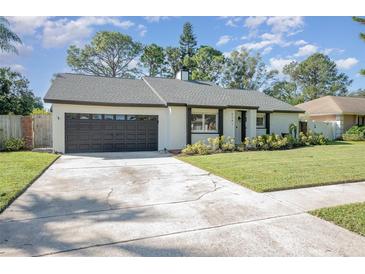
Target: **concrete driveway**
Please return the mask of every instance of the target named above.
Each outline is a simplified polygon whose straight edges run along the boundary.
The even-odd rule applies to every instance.
[[[183,256],[365,256],[365,238],[334,225],[304,213],[302,209],[294,204],[265,194],[256,193],[180,161],[168,155],[152,152],[150,153],[113,153],[81,155],[65,155],[58,160],[20,197],[0,216],[0,255],[7,256]]]

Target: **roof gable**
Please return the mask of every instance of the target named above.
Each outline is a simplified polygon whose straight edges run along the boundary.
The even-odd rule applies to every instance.
[[[326,96],[310,101],[297,105],[298,108],[305,110],[308,114],[313,115],[333,115],[350,114],[354,114],[365,115],[365,98],[355,97],[330,96],[329,96]]]

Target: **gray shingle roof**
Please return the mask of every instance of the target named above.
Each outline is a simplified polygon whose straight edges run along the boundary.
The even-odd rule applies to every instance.
[[[151,85],[168,104],[183,104],[201,106],[234,107],[240,107],[257,108],[262,111],[286,111],[303,112],[303,111],[288,104],[267,95],[261,92],[252,90],[226,89],[223,88],[208,82],[200,81],[184,81],[173,79],[159,78],[145,77],[144,79]]]
[[[58,74],[52,85],[44,98],[45,102],[53,103],[57,102],[72,103],[97,104],[130,105],[154,105],[158,106],[175,105],[226,107],[256,108],[260,111],[276,111],[303,112],[303,111],[286,103],[271,97],[259,91],[230,89],[224,89],[212,83],[204,81],[185,81],[172,79],[145,77],[141,80],[124,79],[92,76],[65,73],[63,74]]]
[[[57,101],[66,102],[81,102],[85,104],[101,104],[124,105],[137,105],[141,104],[148,105],[165,105],[165,103],[147,86],[143,80],[123,79],[119,78],[101,77],[83,75],[77,74],[64,73],[60,74],[57,74],[50,88],[44,98],[44,101],[52,103]]]

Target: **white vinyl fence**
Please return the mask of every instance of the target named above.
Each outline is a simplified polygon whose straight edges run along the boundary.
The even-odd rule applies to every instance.
[[[337,139],[336,138],[336,129],[337,125],[336,121],[331,122],[313,121],[307,121],[307,126],[308,130],[310,130],[316,133],[323,133],[325,137],[331,140]]]
[[[9,138],[13,137],[16,138],[20,138],[22,137],[21,126],[21,115],[0,115],[0,150],[4,150],[4,141]]]

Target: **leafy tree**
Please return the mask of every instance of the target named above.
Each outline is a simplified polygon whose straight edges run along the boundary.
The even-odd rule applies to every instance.
[[[221,74],[224,64],[225,58],[221,52],[209,46],[201,46],[194,55],[191,59],[193,63],[192,68],[193,66],[192,73],[192,80],[200,80],[211,81],[216,83],[220,80]]]
[[[290,64],[285,66],[283,70],[284,74],[288,75],[291,81],[295,83],[299,89],[303,97],[304,101],[312,100],[327,95],[339,96],[348,94],[348,87],[352,82],[345,73],[339,73],[336,64],[326,55],[319,53],[315,53],[302,62],[293,62]]]
[[[303,98],[299,93],[298,95],[297,86],[294,82],[285,81],[287,80],[283,80],[281,81],[277,81],[273,83],[273,85],[269,87],[264,90],[264,93],[268,95],[290,104],[295,105],[303,102]]]
[[[140,55],[142,48],[142,44],[134,41],[130,36],[122,34],[118,32],[112,32],[104,31],[96,33],[91,42],[83,48],[79,48],[74,45],[70,46],[68,50],[67,63],[74,71],[87,74],[102,76],[117,77],[134,78],[139,72],[137,68],[131,65],[133,60]]]
[[[360,23],[361,24],[365,25],[365,18],[357,17],[353,17],[353,20]],[[360,33],[360,39],[364,40],[365,42],[365,33]],[[361,69],[363,70],[360,70],[360,74],[365,76],[365,69]]]
[[[180,49],[176,47],[168,47],[165,49],[166,59],[166,63],[165,72],[167,77],[174,78],[178,72],[181,68],[182,67],[182,63]]]
[[[249,51],[243,50],[231,52],[230,56],[226,59],[222,82],[225,87],[229,88],[255,90],[259,90],[269,83],[277,74],[277,70],[268,70],[260,55],[258,54],[254,55],[250,55]]]
[[[356,91],[351,93],[350,95],[353,96],[361,97],[365,97],[365,89],[359,89]]]
[[[165,57],[165,53],[163,48],[155,44],[152,44],[145,47],[143,53],[141,57],[141,61],[144,66],[148,69],[148,75],[150,76],[154,76],[161,75],[162,72],[164,67]]]
[[[8,20],[4,17],[0,16],[0,51],[16,53],[17,54],[18,52],[14,44],[21,44],[22,42],[20,38],[13,32],[9,29],[9,24]]]
[[[0,68],[0,114],[8,114],[27,115],[31,113],[34,108],[43,108],[43,105],[39,97],[35,97],[32,91],[29,87],[29,81],[19,73],[11,70],[10,68]]]
[[[195,52],[195,48],[197,44],[197,41],[195,36],[193,32],[193,27],[191,23],[190,22],[186,22],[183,26],[183,32],[180,37],[180,47],[181,59],[184,59],[186,55],[187,56],[191,57],[193,56]]]

